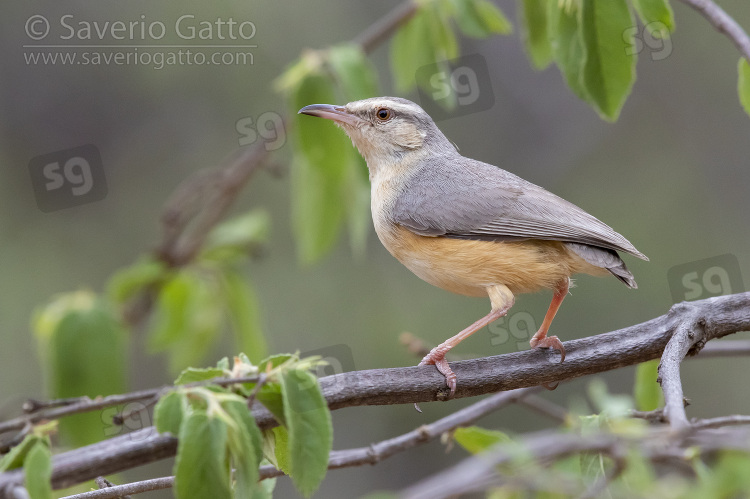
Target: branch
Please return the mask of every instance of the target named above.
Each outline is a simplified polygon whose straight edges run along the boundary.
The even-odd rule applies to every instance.
[[[57,419],[64,416],[97,410],[137,401],[157,398],[162,395],[177,388],[173,385],[166,385],[159,388],[150,389],[92,399],[84,397],[43,402],[31,400],[24,403],[24,409],[31,413],[0,423],[0,433],[21,429],[28,425],[44,420]],[[250,376],[238,378],[222,378],[185,384],[179,386],[188,387],[211,385],[227,386],[239,383],[257,383],[261,376]],[[44,410],[36,410],[40,407]]]
[[[664,416],[674,430],[682,430],[690,426],[685,409],[684,397],[680,373],[680,364],[687,354],[696,355],[709,340],[722,336],[721,332],[722,328],[721,322],[726,318],[716,317],[712,320],[705,310],[694,306],[694,302],[683,302],[672,307],[668,316],[673,317],[674,323],[673,328],[674,332],[664,350],[659,367],[659,379],[665,399]],[[748,313],[748,304],[736,303],[727,310],[733,309],[741,314]],[[750,295],[745,293],[737,296]]]
[[[173,487],[174,483],[174,476],[139,481],[127,484],[110,486],[106,488],[101,489],[69,496],[65,496],[59,499],[117,499],[126,494],[137,494],[157,490],[161,490]]]
[[[541,390],[540,386],[496,394],[430,424],[424,425],[413,431],[366,447],[331,452],[329,459],[328,469],[334,469],[358,466],[367,464],[374,465],[391,456],[432,440],[459,427],[467,426],[484,416],[515,402],[519,402],[532,393]],[[127,488],[144,482],[136,482],[132,484],[113,487],[108,489],[77,494],[61,499],[112,499],[126,493],[136,493],[141,491],[156,490],[147,488],[141,489]],[[284,475],[284,473],[271,465],[260,467],[260,480]],[[158,479],[159,488],[167,488],[171,486],[175,477],[165,477]],[[153,479],[145,482],[156,482]]]
[[[630,436],[607,433],[578,434],[543,431],[534,433],[510,443],[501,443],[480,454],[471,456],[446,470],[441,471],[405,489],[397,497],[405,499],[445,499],[472,492],[486,491],[488,484],[496,486],[499,477],[498,466],[518,463],[519,449],[523,449],[523,455],[544,466],[542,475],[535,474],[535,467],[530,470],[531,477],[537,479],[537,486],[550,481],[550,465],[553,461],[572,455],[586,453],[602,453],[614,459],[614,468],[583,496],[601,497],[602,488],[624,469],[623,457],[630,446],[653,462],[679,465],[695,457],[696,447],[704,455],[727,449],[747,451],[750,446],[747,431],[727,431],[703,430],[692,428],[682,433],[656,428],[638,436]]]
[[[392,35],[398,28],[409,20],[416,13],[419,8],[418,2],[413,0],[408,0],[400,4],[378,21],[372,24],[353,40],[353,43],[360,45],[364,53],[368,54]]]
[[[750,38],[741,26],[719,6],[710,0],[679,0],[696,10],[712,24],[718,32],[724,34],[737,48],[745,59],[750,62]]]
[[[674,306],[669,313],[646,322],[616,331],[566,342],[566,361],[562,364],[548,362],[552,355],[540,349],[451,363],[459,379],[456,397],[460,398],[535,386],[607,371],[639,363],[659,357],[677,329],[688,321],[703,321],[702,334],[705,341],[750,329],[750,292],[684,303]],[[332,410],[350,406],[403,404],[446,399],[448,391],[443,377],[431,366],[359,371],[339,374],[320,379],[323,394]],[[53,458],[53,484],[59,488],[175,455],[177,439],[168,435],[157,435],[151,427],[131,433],[115,437],[109,440],[60,454]],[[261,428],[270,428],[278,424],[264,407],[254,407],[253,414]],[[10,484],[23,484],[22,469],[0,474],[0,491]]]

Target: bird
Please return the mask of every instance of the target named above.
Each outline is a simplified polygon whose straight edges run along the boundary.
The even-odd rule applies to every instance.
[[[648,261],[627,239],[596,218],[572,203],[499,167],[463,156],[418,104],[399,97],[376,97],[351,102],[345,105],[313,104],[303,107],[297,113],[331,120],[347,134],[367,163],[371,188],[371,208],[374,228],[384,247],[405,266],[424,281],[457,294],[489,298],[491,306],[489,313],[431,350],[418,365],[434,365],[444,377],[452,399],[456,392],[457,378],[445,358],[446,353],[467,337],[508,313],[517,295],[548,289],[553,291],[553,297],[540,327],[530,340],[531,348],[549,348],[559,351],[562,363],[565,358],[565,348],[557,336],[548,335],[551,324],[571,286],[573,274],[612,275],[630,288],[638,288],[635,279],[618,253],[623,252]]]

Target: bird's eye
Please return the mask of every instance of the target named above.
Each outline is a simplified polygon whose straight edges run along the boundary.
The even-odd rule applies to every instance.
[[[377,118],[381,121],[387,121],[391,118],[393,114],[391,110],[387,108],[380,108],[376,113]]]

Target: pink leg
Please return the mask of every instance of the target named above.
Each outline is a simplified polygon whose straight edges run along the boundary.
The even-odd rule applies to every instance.
[[[456,388],[456,375],[449,366],[445,358],[446,353],[459,343],[477,331],[506,314],[512,304],[512,302],[500,309],[494,309],[487,315],[474,323],[457,334],[431,350],[429,354],[425,356],[419,364],[419,366],[434,364],[441,373],[445,376],[447,385],[450,389],[450,398],[454,395]]]
[[[568,292],[570,284],[570,280],[566,279],[559,283],[556,289],[552,300],[544,319],[543,323],[540,328],[530,341],[531,348],[553,348],[560,351],[562,363],[565,358],[565,350],[562,343],[557,336],[547,336],[548,331],[555,316]]]

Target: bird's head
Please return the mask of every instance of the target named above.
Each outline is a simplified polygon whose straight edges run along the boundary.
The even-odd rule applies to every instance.
[[[348,103],[343,106],[324,104],[309,105],[299,110],[300,113],[332,120],[346,132],[367,162],[372,173],[388,165],[414,161],[427,155],[455,154],[455,148],[440,131],[427,113],[418,105],[405,99],[393,97],[377,97]]]

